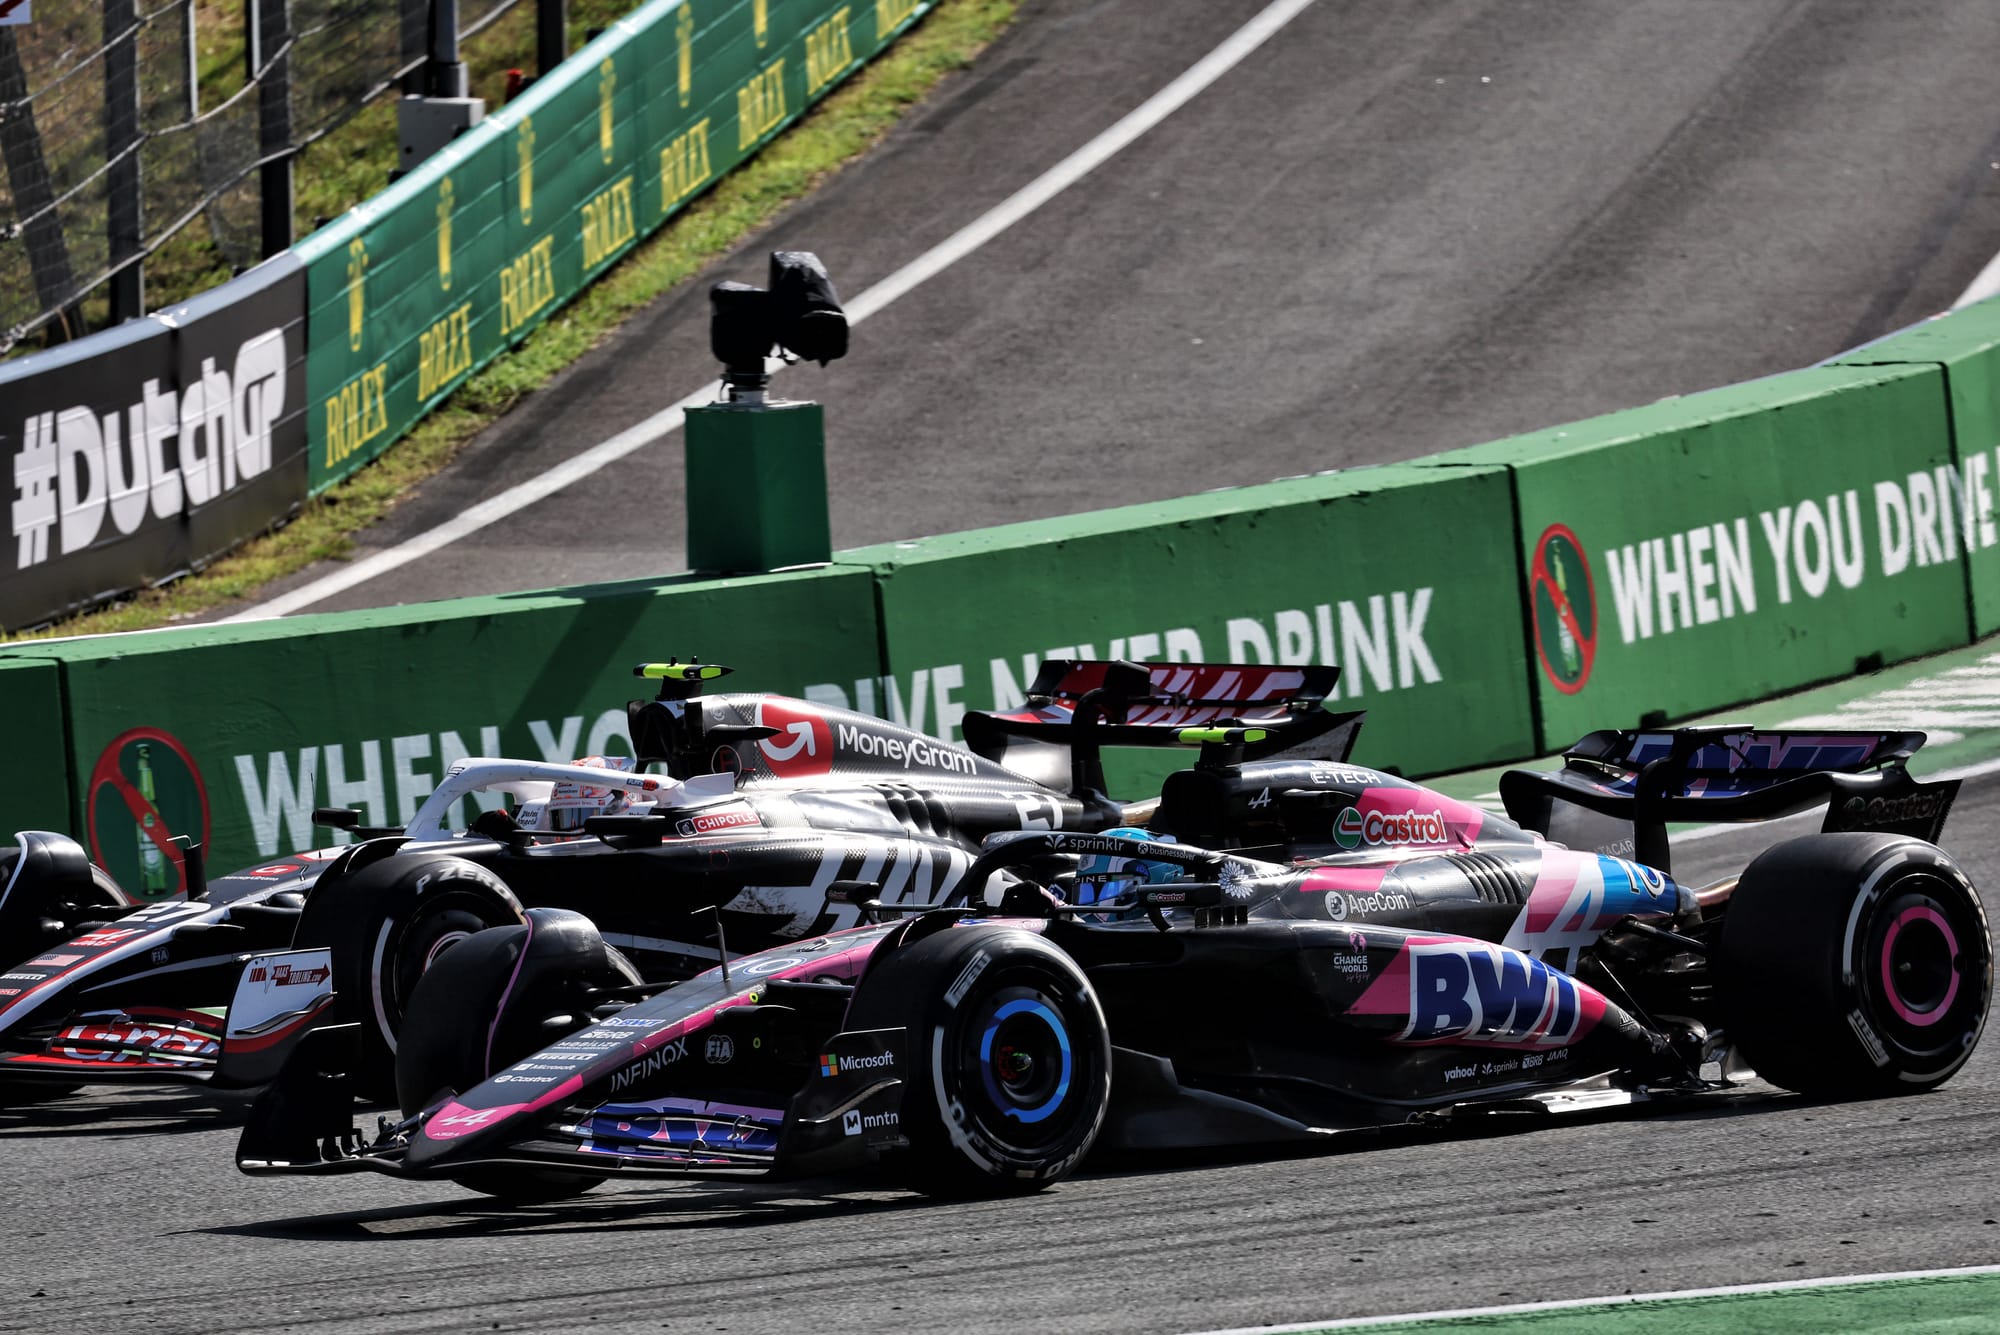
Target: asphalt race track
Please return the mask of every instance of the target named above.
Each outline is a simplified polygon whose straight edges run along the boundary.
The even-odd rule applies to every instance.
[[[836,549],[1416,455],[1805,365],[1947,307],[2000,247],[2000,106],[1991,94],[2000,54],[2000,5],[1923,0],[1319,0],[1235,69],[1132,146],[1014,228],[858,326],[848,361],[788,372],[778,389],[826,403]],[[359,545],[361,555],[398,543],[648,417],[712,379],[706,290],[719,276],[761,282],[769,249],[815,249],[850,299],[958,230],[1113,125],[1263,8],[1263,0],[1025,0],[1014,28],[875,150],[708,274],[648,309],[550,389],[526,401]],[[685,568],[683,466],[678,433],[478,534],[318,605],[331,610],[621,578]]]
[[[1321,0],[1262,51],[1080,187],[859,328],[849,363],[793,373],[788,391],[828,403],[836,545],[915,535],[1414,454],[1807,363],[1945,306],[2000,247],[1999,9],[1952,0]],[[0,1115],[0,1332],[277,1330],[1166,1331],[2000,1261],[2000,1036],[1941,1092],[1905,1100],[1822,1106],[1763,1089],[1680,1113],[1436,1136],[1362,1137],[1338,1154],[1081,1176],[1029,1201],[952,1205],[844,1184],[617,1186],[563,1205],[505,1213],[455,1189],[370,1178],[249,1180],[232,1168],[235,1111],[186,1093],[88,1091]],[[717,272],[757,280],[768,248],[817,248],[853,295],[1017,189],[1165,84],[1260,5],[1244,0],[1028,0],[1015,30],[902,129]],[[673,570],[682,555],[679,443],[673,439],[509,521],[328,605],[360,606]],[[648,416],[707,376],[705,282],[656,306],[549,392],[527,402],[383,527],[383,546]],[[2000,918],[2000,779],[1969,784],[1947,838]],[[1756,832],[1692,845],[1680,871],[1691,882],[1745,860]]]
[[[275,1331],[661,1330],[795,1335],[800,1331],[1181,1331],[1346,1316],[2000,1262],[2000,1038],[1990,1034],[1969,1065],[1944,1089],[1919,1098],[1823,1105],[1763,1088],[1682,1112],[1446,1136],[1357,1137],[1343,1153],[1082,1176],[1026,1201],[937,1204],[900,1192],[815,1184],[613,1184],[570,1204],[504,1212],[456,1189],[373,1178],[249,1180],[232,1168],[235,1117],[187,1094],[91,1091],[0,1116],[0,1199],[6,1210],[0,1331]],[[1946,841],[1983,890],[1989,918],[2000,921],[2000,835],[1989,821],[2000,779],[1968,784]],[[1679,870],[1694,883],[1740,866],[1760,843],[1755,829],[1693,845]]]

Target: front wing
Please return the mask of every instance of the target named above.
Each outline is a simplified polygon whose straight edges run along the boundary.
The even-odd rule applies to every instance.
[[[893,1029],[837,1034],[825,1047],[838,1073],[810,1081],[780,1106],[768,1108],[676,1098],[574,1104],[501,1140],[418,1167],[407,1162],[410,1139],[437,1107],[398,1122],[382,1115],[373,1138],[366,1140],[354,1121],[351,1073],[358,1063],[358,1024],[316,1027],[299,1043],[282,1070],[254,1105],[239,1142],[236,1163],[248,1175],[287,1175],[374,1172],[419,1179],[453,1178],[468,1169],[531,1168],[644,1177],[804,1176],[864,1169],[882,1152],[905,1146],[900,1130],[902,1080],[873,1074],[881,1066],[857,1060],[900,1048],[905,1030]]]
[[[330,950],[323,948],[240,956],[237,985],[226,1009],[134,1005],[93,1007],[86,1003],[37,1034],[9,1034],[12,1050],[0,1050],[0,1080],[57,1083],[193,1083],[245,1090],[266,1084],[276,1076],[295,1044],[329,1014],[333,999]]]

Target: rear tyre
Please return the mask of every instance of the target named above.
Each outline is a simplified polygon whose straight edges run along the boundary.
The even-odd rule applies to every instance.
[[[1020,1194],[1039,1190],[1067,1175],[1092,1147],[1109,1104],[1111,1055],[1108,1030],[1093,988],[1073,959],[1034,933],[1008,928],[956,927],[936,933],[891,954],[867,974],[850,1007],[845,1026],[850,1030],[907,1027],[901,1130],[910,1143],[898,1166],[910,1185],[929,1194],[960,1197]]]
[[[356,1081],[363,1096],[380,1103],[396,1102],[395,1057],[399,1035],[419,981],[430,967],[478,931],[526,920],[521,905],[499,876],[474,863],[447,855],[407,857],[392,854],[312,887],[294,935],[295,948],[329,946],[342,1018],[360,1022],[361,1057]]]
[[[395,1080],[402,1114],[412,1116],[445,1097],[467,1091],[494,1074],[590,1023],[593,989],[624,986],[642,981],[628,959],[605,943],[590,920],[567,910],[530,910],[527,924],[480,931],[440,957],[418,982],[407,1013],[395,1061]],[[467,1170],[453,1179],[469,1189],[516,1204],[544,1202],[581,1194],[602,1182],[605,1176],[558,1169],[491,1167]]]
[[[1992,947],[1979,897],[1952,858],[1934,845],[1905,835],[1832,832],[1777,844],[1750,864],[1728,902],[1712,964],[1726,1030],[1758,1074],[1771,1082],[1802,1093],[1830,1097],[1868,1097],[1927,1090],[1944,1082],[1966,1062],[1980,1035],[1991,999]]]

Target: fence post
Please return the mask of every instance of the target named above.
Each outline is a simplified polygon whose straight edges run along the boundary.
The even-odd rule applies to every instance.
[[[75,297],[75,283],[59,219],[54,208],[54,196],[12,27],[0,27],[0,110],[0,158],[4,158],[16,219],[25,219],[24,232],[36,295],[44,311],[60,310]],[[64,337],[74,338],[81,334],[77,312],[72,308],[63,313]]]
[[[116,270],[110,282],[110,319],[115,324],[144,315],[143,263],[139,258],[143,245],[143,209],[139,152],[139,91],[137,61],[137,10],[135,0],[104,0],[103,31],[107,47],[105,65],[105,123],[107,164],[107,233],[109,262]]]
[[[245,0],[249,76],[258,83],[260,182],[263,256],[267,258],[289,248],[293,239],[292,125],[289,92],[289,16],[287,0]]]
[[[567,0],[536,0],[537,30],[537,75],[546,75],[566,58],[567,22]]]
[[[402,93],[407,96],[420,96],[424,94],[427,74],[425,63],[428,55],[430,10],[428,0],[401,0],[399,7],[399,64],[405,71],[402,80]]]
[[[469,92],[468,73],[460,60],[457,0],[431,0],[429,46],[425,94],[433,98],[466,98]]]
[[[182,29],[182,38],[187,96],[187,120],[191,122],[200,117],[199,64],[198,56],[197,13],[195,0],[184,0],[184,19]]]

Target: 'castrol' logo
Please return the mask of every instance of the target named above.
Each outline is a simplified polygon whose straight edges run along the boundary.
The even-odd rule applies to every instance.
[[[1452,836],[1441,811],[1388,813],[1349,807],[1340,812],[1333,831],[1336,844],[1350,850],[1365,845],[1445,844],[1452,841]]]

